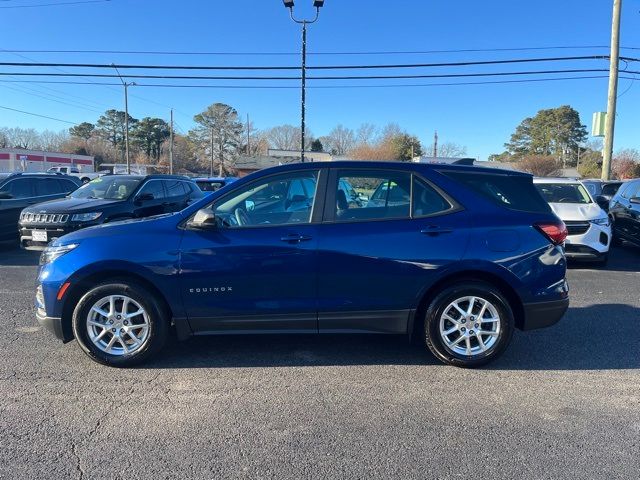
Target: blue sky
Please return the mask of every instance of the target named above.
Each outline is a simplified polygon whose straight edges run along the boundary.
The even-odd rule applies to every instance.
[[[95,50],[294,53],[300,49],[300,28],[290,21],[281,0],[180,0],[125,0],[45,7],[36,5],[70,0],[4,0],[0,2],[3,29],[0,44],[0,61],[76,62],[201,65],[299,65],[298,55],[235,55],[181,56],[137,54],[72,54],[29,52],[10,53],[5,50]],[[326,0],[319,22],[309,27],[309,53],[455,50],[566,46],[604,46],[609,44],[612,1],[542,0],[531,2],[500,0],[481,2],[474,0],[445,1],[406,0]],[[405,87],[397,85],[497,80],[493,77],[479,79],[310,81],[309,86],[350,85],[358,88],[309,88],[307,100],[308,127],[317,136],[324,135],[338,122],[353,128],[365,122],[381,125],[394,121],[429,144],[436,128],[441,142],[452,141],[467,146],[469,155],[484,158],[491,153],[499,153],[520,120],[540,109],[570,104],[580,112],[583,122],[590,128],[592,112],[606,109],[607,78],[530,83]],[[168,119],[170,106],[174,108],[178,131],[191,128],[193,116],[215,101],[233,105],[243,116],[249,113],[257,128],[299,122],[299,89],[158,88],[141,86],[130,89],[130,113],[135,117],[156,116]],[[107,108],[123,109],[122,89],[114,86],[21,84],[5,82],[26,77],[0,77],[0,105],[74,122],[93,121]],[[608,54],[608,48],[375,55],[310,55],[308,65],[419,63]],[[621,80],[615,148],[640,147],[640,81]],[[566,68],[608,68],[605,60],[413,70],[400,73],[464,73]],[[625,0],[622,19],[622,55],[640,58],[640,0]],[[69,127],[63,123],[0,109],[0,126],[17,126],[59,130]],[[312,15],[311,0],[296,0],[296,15]],[[207,84],[256,86],[258,81],[211,81]],[[640,70],[640,63],[629,63],[629,70]],[[296,87],[298,82],[288,81],[277,84]],[[0,72],[26,70],[0,67]],[[382,84],[396,86],[359,88]],[[197,83],[178,79],[173,83]],[[3,8],[26,5],[34,8]]]

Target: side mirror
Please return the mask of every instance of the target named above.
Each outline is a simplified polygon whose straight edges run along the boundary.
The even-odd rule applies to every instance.
[[[197,211],[195,215],[192,220],[187,223],[187,227],[195,229],[214,229],[218,227],[218,221],[213,210],[210,208],[205,208]]]
[[[630,203],[635,204],[640,204],[640,197],[637,196],[635,197],[630,198]]]
[[[12,199],[13,197],[14,196],[7,192],[0,192],[0,199]]]
[[[145,202],[153,200],[155,198],[153,194],[153,193],[148,192],[150,193],[143,193],[137,196],[135,200],[135,203],[139,205]]]

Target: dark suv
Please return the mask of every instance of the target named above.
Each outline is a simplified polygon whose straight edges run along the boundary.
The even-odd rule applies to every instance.
[[[9,241],[18,242],[18,222],[20,213],[24,208],[34,204],[49,200],[60,198],[65,196],[79,187],[81,183],[78,178],[57,174],[27,173],[13,173],[9,174],[0,174],[0,241]]]
[[[255,333],[369,333],[402,334],[421,340],[441,362],[461,366],[479,366],[499,356],[509,344],[514,328],[526,330],[554,325],[569,307],[565,257],[562,246],[567,230],[535,189],[530,174],[461,166],[357,161],[292,164],[256,172],[207,197],[177,214],[146,220],[93,227],[59,238],[43,252],[36,296],[37,319],[66,343],[74,338],[93,360],[112,366],[127,366],[141,361],[160,349],[171,330],[182,340],[193,335]],[[344,201],[345,181],[363,201]],[[363,200],[376,191],[372,202]]]
[[[625,240],[634,244],[640,247],[640,179],[636,179],[624,183],[613,197],[610,203],[609,214],[612,221],[613,231],[613,239],[617,244],[621,240]]]
[[[205,196],[195,183],[185,177],[162,175],[106,175],[95,179],[81,187],[66,198],[37,204],[24,209],[20,215],[20,236],[21,246],[26,249],[43,250],[50,241],[68,233],[86,227],[121,220],[144,217],[174,212],[185,208],[194,200]]]

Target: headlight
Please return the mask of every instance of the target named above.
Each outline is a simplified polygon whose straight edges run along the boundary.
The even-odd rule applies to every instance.
[[[74,214],[71,219],[73,221],[78,221],[83,222],[92,221],[98,219],[102,214],[102,212],[93,212],[91,213],[86,213]]]
[[[47,247],[42,253],[40,259],[40,265],[44,265],[50,263],[69,252],[78,247],[78,244],[68,244],[70,245],[59,246],[55,246]]]
[[[599,218],[590,220],[591,223],[594,224],[604,226],[608,226],[609,224],[609,218],[607,217],[601,217],[603,218]]]

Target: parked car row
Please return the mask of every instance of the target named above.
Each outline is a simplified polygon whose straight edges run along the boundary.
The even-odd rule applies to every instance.
[[[0,241],[12,241],[19,240],[21,247],[34,250],[42,250],[50,242],[70,232],[87,227],[120,220],[147,217],[181,210],[205,194],[194,181],[182,176],[158,175],[95,175],[91,181],[84,181],[77,175],[68,175],[57,170],[46,173],[22,173],[0,174]],[[228,179],[216,179],[224,184],[230,183]]]
[[[533,181],[537,188],[556,214],[567,225],[568,235],[564,245],[567,257],[582,260],[591,260],[606,264],[610,245],[625,240],[640,246],[640,179],[627,181],[615,181],[537,178]]]

